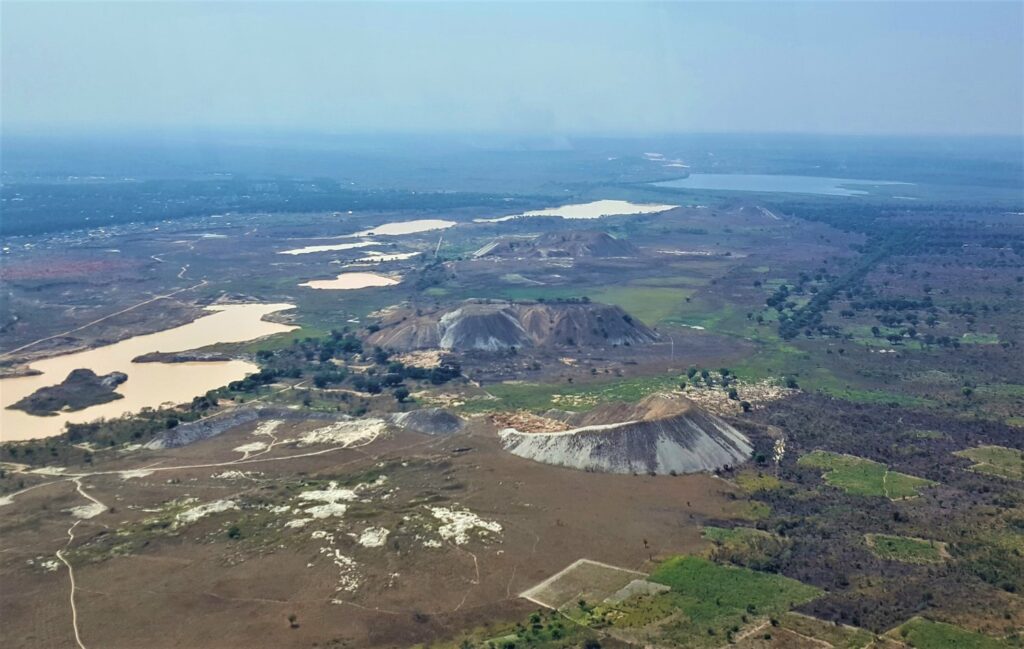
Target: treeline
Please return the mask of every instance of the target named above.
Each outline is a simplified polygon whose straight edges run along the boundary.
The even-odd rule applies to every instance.
[[[221,179],[217,180],[150,180],[139,182],[104,182],[39,184],[33,183],[3,184],[0,189],[5,211],[0,230],[4,236],[27,235],[68,230],[202,216],[227,212],[249,213],[357,211],[374,210],[441,210],[474,206],[487,207],[501,211],[530,207],[542,199],[466,192],[418,192],[391,190],[361,190],[344,187],[334,180],[267,180]]]
[[[19,442],[8,442],[2,445],[0,459],[24,463],[36,466],[47,465],[91,464],[94,453],[126,444],[142,444],[164,431],[174,428],[180,424],[197,420],[204,416],[206,412],[217,404],[217,398],[213,392],[197,398],[190,404],[178,407],[156,409],[146,408],[138,413],[112,419],[102,419],[85,423],[67,423],[63,434],[49,438]]]
[[[903,298],[884,298],[871,294],[862,283],[865,277],[879,264],[886,260],[919,255],[958,255],[968,245],[999,250],[1001,255],[1011,254],[1024,255],[1024,229],[993,228],[991,224],[961,220],[954,222],[937,217],[932,222],[919,217],[939,208],[918,208],[914,218],[907,218],[907,210],[878,207],[870,214],[863,205],[845,207],[835,206],[802,205],[795,213],[801,218],[824,222],[843,230],[862,233],[867,236],[865,243],[854,246],[862,255],[851,268],[841,276],[831,276],[818,272],[818,279],[825,284],[808,287],[812,297],[801,307],[791,298],[791,294],[801,291],[810,277],[803,272],[793,290],[783,284],[767,298],[766,305],[779,311],[778,332],[783,339],[792,339],[802,333],[809,336],[815,334],[837,337],[843,335],[837,326],[823,324],[823,317],[836,297],[843,295],[850,301],[850,308],[840,314],[850,318],[856,311],[871,309],[884,312],[934,311],[934,304],[930,295],[918,300]],[[1020,265],[1019,259],[1006,259],[1006,265],[1016,267]],[[862,299],[853,299],[858,294]]]
[[[816,331],[823,335],[838,335],[838,328],[822,324],[823,314],[828,311],[835,296],[857,286],[877,263],[889,255],[894,244],[890,244],[881,247],[874,252],[861,258],[853,268],[843,275],[828,282],[823,288],[819,288],[808,303],[789,312],[779,311],[778,332],[783,339],[791,339],[802,333],[811,334]]]

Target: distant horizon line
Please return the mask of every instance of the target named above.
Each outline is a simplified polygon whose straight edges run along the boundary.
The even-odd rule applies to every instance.
[[[345,130],[275,126],[155,126],[67,128],[50,126],[28,127],[11,127],[0,123],[0,138],[75,139],[95,137],[112,137],[116,139],[158,138],[192,136],[217,136],[262,135],[270,137],[306,136],[346,138],[398,138],[402,137],[443,138],[483,138],[551,140],[566,139],[594,139],[635,140],[693,136],[730,137],[756,136],[765,137],[940,139],[1011,139],[1024,140],[1024,131],[1017,133],[985,132],[895,132],[883,131],[861,132],[823,131],[751,130],[673,130],[636,132],[626,131],[597,132],[593,131],[543,132],[492,130],[381,130],[377,129]]]

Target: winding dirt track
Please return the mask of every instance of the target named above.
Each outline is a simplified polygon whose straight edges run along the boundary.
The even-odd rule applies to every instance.
[[[157,296],[92,321],[75,328],[30,342],[17,348],[0,353],[0,358],[7,358],[14,354],[34,346],[40,343],[69,335],[114,317],[131,311],[140,307],[154,302],[160,300],[169,298],[181,293],[199,288],[208,284],[208,280],[204,279],[202,281],[192,286],[176,290],[169,293]]]
[[[202,468],[212,468],[288,460],[322,455],[341,450],[354,450],[373,443],[379,435],[375,435],[364,443],[336,446],[312,452],[273,457],[244,458],[215,463],[161,467],[148,467],[146,471],[159,472],[186,470]],[[74,529],[84,521],[78,520],[67,529],[68,540],[64,547],[56,552],[56,557],[67,567],[70,581],[70,594],[69,598],[74,636],[79,649],[87,649],[80,636],[78,620],[78,612],[75,601],[76,584],[73,568],[64,556],[64,552],[69,549],[74,540]],[[18,496],[30,490],[45,486],[73,481],[79,494],[91,502],[106,508],[105,504],[84,491],[81,480],[88,477],[120,474],[124,471],[98,471],[85,473],[67,474],[64,479],[39,484],[9,495],[2,504],[9,504]],[[279,441],[275,436],[272,445],[259,454],[261,455],[270,451]],[[412,446],[436,443],[436,439],[423,442],[418,442]],[[21,466],[13,472],[26,473]],[[343,603],[365,608],[351,602]]]
[[[67,533],[69,538],[64,548],[56,552],[56,557],[67,567],[70,581],[70,593],[69,598],[72,615],[72,623],[75,639],[77,644],[80,649],[87,649],[81,639],[78,624],[78,615],[75,600],[75,596],[76,586],[73,568],[63,555],[63,551],[69,548],[74,539],[74,530],[82,521],[77,521],[68,529]]]

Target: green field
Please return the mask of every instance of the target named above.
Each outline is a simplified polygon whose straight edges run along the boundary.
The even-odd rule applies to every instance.
[[[572,411],[587,410],[600,403],[611,401],[637,401],[652,393],[677,388],[682,377],[669,374],[669,376],[643,377],[587,383],[568,384],[514,383],[494,383],[483,388],[495,399],[477,399],[468,401],[461,408],[467,412],[488,412],[510,410],[526,410],[540,412],[553,408]]]
[[[917,649],[1003,649],[1011,646],[1006,642],[948,624],[915,617],[905,623],[892,632],[891,635]]]
[[[613,286],[537,286],[505,285],[497,287],[494,294],[489,296],[515,300],[535,300],[540,299],[553,300],[586,296],[595,302],[617,305],[646,324],[651,326],[669,321],[678,315],[679,310],[686,298],[692,296],[700,286],[687,286],[696,282],[691,278],[681,278],[676,285],[669,286],[652,284],[643,280],[628,284]],[[671,278],[659,278],[664,282],[671,281]]]
[[[999,344],[999,338],[997,334],[991,333],[974,333],[970,332],[964,334],[961,338],[961,343],[966,344],[975,344],[994,345]]]
[[[934,563],[944,561],[944,544],[938,542],[908,537],[884,534],[866,534],[865,542],[874,555],[884,559],[913,563]]]
[[[971,470],[1014,480],[1024,480],[1024,452],[1000,446],[989,445],[957,451],[954,455],[972,460],[975,464],[970,467]]]
[[[709,557],[718,561],[727,561],[734,564],[756,568],[762,567],[784,551],[788,543],[772,533],[748,527],[725,528],[713,526],[705,526],[702,532],[703,537],[713,543],[708,552]]]
[[[741,488],[748,493],[755,493],[759,492],[770,491],[781,488],[784,485],[780,479],[773,475],[751,470],[738,472],[733,481]]]
[[[918,496],[923,488],[936,484],[929,480],[889,470],[886,465],[860,457],[818,450],[799,458],[798,465],[824,469],[823,477],[827,483],[852,494],[868,496],[883,496],[894,500]]]
[[[695,599],[703,604],[713,604],[717,601],[722,608],[746,609],[751,607],[761,614],[782,611],[817,598],[822,593],[819,589],[777,574],[759,572],[747,569],[721,565],[695,556],[677,556],[663,562],[649,576],[650,581],[667,585],[677,594]]]
[[[781,575],[722,565],[695,556],[678,556],[665,561],[650,575],[649,580],[669,586],[672,591],[653,596],[640,596],[621,603],[611,618],[617,626],[643,626],[657,620],[658,644],[683,647],[710,647],[723,645],[735,633],[758,617],[775,616],[821,596],[821,590]],[[598,607],[591,615],[590,619],[608,612]]]

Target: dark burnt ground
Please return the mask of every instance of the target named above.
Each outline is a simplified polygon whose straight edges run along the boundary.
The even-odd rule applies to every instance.
[[[968,471],[971,462],[951,453],[985,443],[1022,448],[1020,430],[1003,424],[905,408],[867,405],[805,394],[769,405],[753,419],[786,432],[786,455],[777,472],[784,486],[752,495],[772,508],[772,514],[757,526],[780,534],[791,542],[789,550],[777,557],[772,569],[830,591],[826,596],[802,608],[809,614],[882,632],[915,615],[926,615],[1001,635],[1024,621],[1024,604],[1018,594],[1024,587],[1024,562],[1019,544],[1024,523],[1024,489],[1020,483]],[[820,469],[797,466],[799,457],[815,449],[851,454],[885,463],[893,470],[938,481],[940,485],[926,489],[920,497],[900,501],[853,495],[823,482]],[[863,534],[878,532],[948,542],[951,559],[941,564],[919,565],[879,559],[864,546]]]

